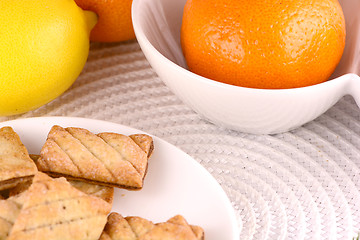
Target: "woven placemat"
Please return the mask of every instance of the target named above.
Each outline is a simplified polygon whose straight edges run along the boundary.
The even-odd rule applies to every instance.
[[[252,135],[225,129],[207,122],[179,100],[163,83],[149,65],[136,41],[113,44],[92,43],[88,61],[82,73],[71,88],[60,97],[39,109],[21,115],[1,118],[2,121],[19,118],[43,116],[64,116],[83,117],[110,121],[137,128],[162,138],[180,148],[199,162],[216,178],[230,198],[239,220],[241,228],[240,239],[353,239],[360,231],[360,112],[352,97],[345,97],[323,115],[302,127],[288,133],[273,135]]]

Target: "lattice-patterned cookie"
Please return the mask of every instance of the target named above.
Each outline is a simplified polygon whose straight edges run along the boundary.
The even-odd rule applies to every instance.
[[[20,212],[18,215],[7,240],[21,240],[25,239],[40,240],[50,239],[54,240],[58,239],[65,240],[70,239],[74,240],[79,239],[98,240],[107,220],[107,216],[111,209],[111,205],[99,198],[88,195],[74,188],[63,178],[54,179],[39,171],[35,176],[32,184],[25,193],[26,195]]]
[[[127,217],[123,218],[120,214],[113,212],[108,217],[108,221],[102,234],[100,240],[120,240],[124,239],[129,240],[157,240],[161,239],[168,240],[172,239],[181,240],[204,240],[204,232],[202,228],[198,226],[189,225],[184,218],[180,214],[168,220],[167,222],[155,224],[147,220],[140,217]]]
[[[11,127],[4,127],[0,129],[0,190],[8,189],[15,186],[19,183],[27,181],[32,178],[37,171],[36,166],[29,156],[28,152],[26,148],[22,143],[19,136],[17,134]]]
[[[47,173],[53,176],[64,176],[69,179],[80,180],[110,186],[131,189],[141,189],[143,185],[143,181],[146,174],[147,168],[148,154],[128,136],[115,133],[100,133],[96,135],[85,129],[69,127],[65,129],[59,126],[53,126],[48,135],[48,137],[40,153],[40,157],[36,162],[39,170]],[[151,152],[151,146],[143,147]],[[148,145],[152,145],[152,141],[147,141]]]

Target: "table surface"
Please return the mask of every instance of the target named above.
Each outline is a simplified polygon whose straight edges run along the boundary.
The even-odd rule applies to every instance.
[[[323,115],[302,127],[287,133],[272,135],[252,135],[225,129],[207,122],[178,99],[157,76],[148,63],[136,41],[110,44],[92,43],[88,60],[82,73],[70,89],[57,99],[33,111],[20,115],[0,118],[1,121],[28,117],[51,116],[70,116],[105,120],[133,127],[147,132],[163,139],[183,150],[206,168],[220,184],[227,194],[236,212],[241,230],[240,239],[353,239],[360,231],[360,111],[351,96],[346,96]]]

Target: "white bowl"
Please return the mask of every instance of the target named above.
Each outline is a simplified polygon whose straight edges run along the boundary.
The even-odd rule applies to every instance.
[[[211,122],[232,129],[248,133],[267,134],[284,132],[298,127],[314,119],[326,111],[345,95],[350,94],[355,98],[356,102],[360,106],[360,55],[360,16],[358,12],[360,5],[360,0],[340,0],[346,20],[346,29],[347,33],[346,44],[343,56],[330,81],[308,87],[278,90],[256,89],[233,86],[215,81],[202,77],[187,70],[180,44],[180,32],[183,10],[186,0],[133,0],[132,13],[134,29],[138,42],[151,66],[162,80],[182,101]]]

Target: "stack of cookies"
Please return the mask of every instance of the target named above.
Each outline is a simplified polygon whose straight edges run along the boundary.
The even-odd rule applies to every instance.
[[[81,240],[88,239],[100,240],[114,239],[148,239],[178,239],[197,240],[204,239],[203,229],[197,226],[189,225],[183,217],[178,215],[163,223],[155,224],[143,218],[130,216],[124,218],[119,213],[111,212],[113,200],[114,187],[132,190],[140,190],[143,186],[144,179],[146,175],[148,162],[153,150],[153,141],[151,137],[145,134],[138,134],[127,136],[116,133],[104,133],[94,134],[87,130],[80,128],[53,126],[48,134],[47,139],[38,155],[30,155],[17,134],[11,127],[4,127],[0,129],[0,240],[31,239],[77,239]]]

